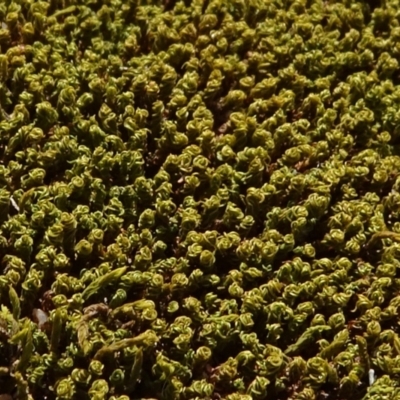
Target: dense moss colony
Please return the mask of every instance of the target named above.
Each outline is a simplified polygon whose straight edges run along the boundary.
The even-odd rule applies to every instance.
[[[400,0],[363,1],[307,0],[184,0],[180,1],[100,0],[1,0],[0,11],[0,400],[223,400],[400,400],[400,174]]]

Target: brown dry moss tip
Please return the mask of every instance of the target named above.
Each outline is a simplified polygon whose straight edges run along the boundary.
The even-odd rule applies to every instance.
[[[175,400],[277,400],[394,400],[400,398],[400,346],[398,316],[400,304],[400,67],[400,1],[244,0],[144,1],[134,0],[3,0],[0,5],[0,400],[119,400],[146,399]]]

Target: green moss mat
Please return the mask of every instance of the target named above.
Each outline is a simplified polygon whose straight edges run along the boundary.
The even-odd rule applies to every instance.
[[[400,1],[244,0],[147,1],[131,0],[1,0],[0,7],[0,400],[154,400],[400,400],[400,193]]]

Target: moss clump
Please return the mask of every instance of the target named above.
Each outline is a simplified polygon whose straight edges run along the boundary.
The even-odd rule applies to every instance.
[[[400,1],[244,0],[144,1],[136,0],[6,0],[0,3],[0,400],[126,400],[135,399],[196,400],[318,400],[322,399],[387,400],[399,398],[400,342],[398,325],[400,249],[400,70],[399,65]]]

